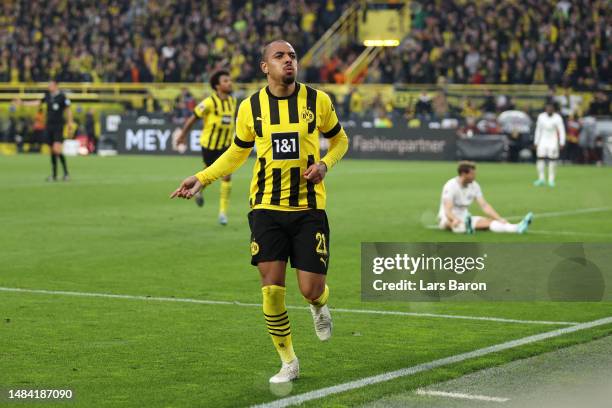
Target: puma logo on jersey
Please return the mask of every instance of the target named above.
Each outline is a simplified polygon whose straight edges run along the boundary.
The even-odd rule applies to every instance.
[[[327,263],[325,259],[321,257],[320,256],[320,260],[326,267],[327,265]]]

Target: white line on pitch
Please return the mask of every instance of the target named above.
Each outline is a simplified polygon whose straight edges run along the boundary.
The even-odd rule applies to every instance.
[[[588,208],[572,210],[555,212],[539,213],[534,214],[534,218],[545,218],[563,216],[570,215],[574,215],[588,213],[601,212],[612,211],[612,207],[596,207],[594,208]],[[520,220],[525,216],[523,215],[514,216],[506,217],[508,219],[515,219]]]
[[[583,232],[565,231],[561,231],[539,230],[529,229],[527,234],[554,235],[571,236],[579,235],[583,236],[604,237],[612,237],[612,233]],[[427,225],[426,228],[428,229],[435,230],[439,229],[438,225]]]
[[[534,216],[535,219],[544,218],[556,217],[560,216],[573,215],[588,213],[601,212],[612,211],[612,207],[598,207],[594,208],[589,208],[573,210],[565,211],[542,213],[535,213]],[[525,215],[516,215],[514,216],[504,217],[508,220],[521,220]],[[439,228],[437,224],[432,224],[430,225],[426,225],[426,228],[431,229],[437,229]]]
[[[538,230],[534,230],[530,229],[527,234],[531,234],[554,235],[572,235],[570,236],[577,235],[589,236],[602,237],[612,237],[612,232],[610,233],[583,232],[565,231],[560,231]]]
[[[289,397],[279,399],[275,401],[254,406],[251,408],[281,408],[299,404],[348,391],[357,389],[403,377],[411,376],[416,374],[475,358],[556,337],[612,323],[612,316],[601,319],[526,337],[456,355],[409,367],[332,386]]]
[[[449,392],[439,391],[434,391],[422,390],[420,389],[416,391],[416,395],[435,396],[453,398],[461,399],[474,400],[486,401],[493,402],[505,402],[509,401],[509,398],[493,397],[479,395],[475,395],[460,393]]]
[[[0,291],[11,292],[44,294],[49,295],[56,295],[123,299],[153,301],[203,304],[214,305],[230,305],[246,307],[255,307],[260,308],[262,304],[250,303],[246,303],[235,301],[224,301],[186,298],[164,297],[129,295],[100,293],[65,291],[0,287]],[[504,318],[472,316],[426,313],[393,311],[362,309],[336,308],[331,308],[332,311],[349,313],[387,315],[457,319],[466,320],[491,321],[505,323],[533,324],[548,325],[565,325],[569,326],[579,324],[578,322],[548,321],[509,319]],[[311,310],[306,306],[290,306],[289,304],[288,309],[296,309]]]

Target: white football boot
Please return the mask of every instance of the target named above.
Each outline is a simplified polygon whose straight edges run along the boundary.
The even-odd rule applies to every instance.
[[[269,379],[270,384],[274,384],[287,383],[299,377],[299,362],[297,358],[288,363],[283,362],[280,371],[275,375]]]
[[[331,315],[329,309],[327,305],[321,306],[310,305],[311,312],[313,319],[314,323],[315,331],[318,337],[321,341],[325,341],[329,340],[332,334],[332,320]]]

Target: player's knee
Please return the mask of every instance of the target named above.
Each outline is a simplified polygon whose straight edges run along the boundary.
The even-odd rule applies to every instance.
[[[301,285],[300,289],[303,296],[306,300],[311,302],[316,300],[320,297],[323,292],[325,288],[325,283],[313,282],[303,285]]]

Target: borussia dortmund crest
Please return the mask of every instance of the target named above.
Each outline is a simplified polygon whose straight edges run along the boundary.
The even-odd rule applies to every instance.
[[[306,121],[307,123],[311,123],[314,119],[314,115],[312,111],[307,108],[305,108],[302,112],[301,114],[302,120]]]
[[[252,241],[251,244],[251,254],[252,256],[257,255],[259,251],[259,247],[257,243],[254,241]]]

